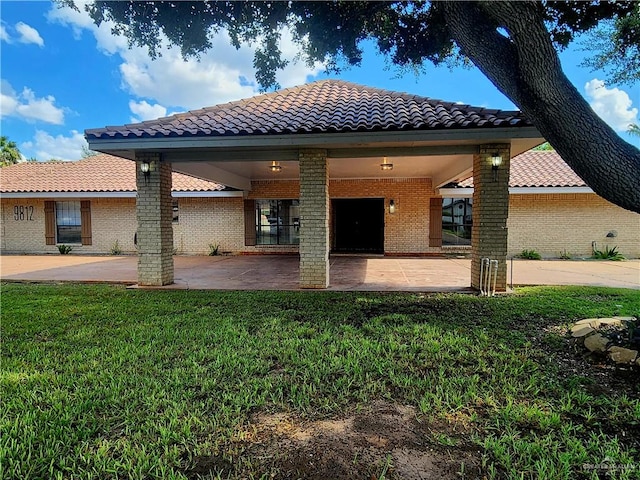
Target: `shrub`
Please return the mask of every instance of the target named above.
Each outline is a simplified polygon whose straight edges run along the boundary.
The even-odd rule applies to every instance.
[[[539,260],[541,259],[541,255],[533,249],[531,250],[523,249],[520,255],[521,258],[531,260]]]
[[[117,239],[112,246],[110,252],[113,255],[120,255],[122,254],[122,250],[120,246],[119,247],[119,242]]]
[[[609,248],[607,244],[603,250],[600,250],[595,247],[593,249],[592,258],[597,259],[613,260],[618,261],[623,260],[626,258],[617,251],[617,247]]]
[[[220,244],[209,244],[209,256],[215,256],[219,255],[219,252]]]
[[[566,260],[570,260],[571,259],[571,255],[565,248],[560,254],[560,259]]]
[[[62,244],[61,244],[57,246],[59,253],[63,255],[68,254],[72,251],[73,247],[68,245]]]

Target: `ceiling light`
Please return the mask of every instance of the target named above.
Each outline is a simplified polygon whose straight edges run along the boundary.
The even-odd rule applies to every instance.
[[[380,165],[381,169],[384,171],[389,171],[393,169],[393,163],[389,163],[386,156],[384,158],[383,156],[383,161]]]
[[[276,161],[272,161],[272,162],[269,168],[272,172],[277,173],[281,171],[282,170],[282,166]]]

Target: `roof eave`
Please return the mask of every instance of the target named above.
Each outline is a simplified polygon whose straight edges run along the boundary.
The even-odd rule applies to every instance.
[[[208,150],[238,148],[331,148],[383,144],[390,145],[467,144],[471,143],[506,142],[512,139],[542,139],[540,132],[532,126],[438,130],[406,130],[360,131],[333,133],[295,134],[252,135],[181,137],[92,138],[86,134],[90,149],[107,153],[120,152],[121,155],[132,151],[167,151],[179,149],[203,149]]]

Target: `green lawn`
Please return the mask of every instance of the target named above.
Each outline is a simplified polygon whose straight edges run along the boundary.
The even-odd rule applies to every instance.
[[[1,299],[2,328],[0,465],[3,478],[29,479],[42,478],[188,478],[185,467],[193,458],[211,455],[237,455],[233,434],[255,412],[288,412],[307,419],[336,417],[380,399],[416,406],[423,420],[449,418],[454,413],[474,427],[468,440],[482,450],[483,472],[489,478],[559,479],[640,477],[640,374],[590,368],[570,347],[564,336],[567,324],[584,317],[640,314],[640,291],[597,288],[522,288],[513,295],[488,299],[467,295],[436,295],[312,292],[141,291],[112,286],[2,284]],[[584,464],[601,464],[605,458],[618,467],[607,472],[583,469]],[[256,478],[269,473],[256,470]]]

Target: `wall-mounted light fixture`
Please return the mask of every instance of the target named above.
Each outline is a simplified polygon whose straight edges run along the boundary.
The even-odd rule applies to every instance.
[[[498,152],[492,154],[490,158],[493,174],[493,180],[497,182],[498,174],[498,170],[499,168],[502,163],[502,158]]]
[[[617,237],[618,233],[616,232],[618,231],[612,230],[608,232],[606,236],[608,238],[613,238]]]
[[[389,204],[389,212],[390,214],[394,214],[395,212],[395,203],[394,199],[390,199]]]
[[[389,171],[393,169],[393,163],[389,163],[387,157],[385,157],[387,156],[383,157],[383,162],[380,164],[381,170],[385,171]]]
[[[145,179],[145,183],[147,182],[150,174],[150,163],[147,161],[142,161],[140,165],[140,170],[143,174]]]
[[[269,168],[272,172],[277,173],[281,171],[282,170],[282,166],[276,161],[272,161],[272,162]]]

